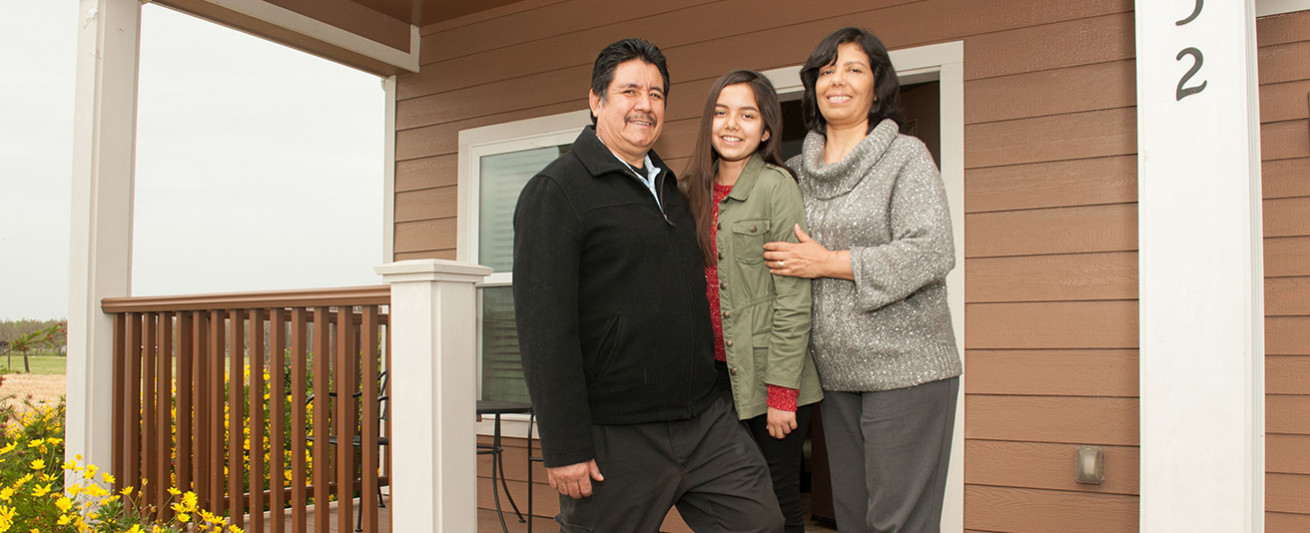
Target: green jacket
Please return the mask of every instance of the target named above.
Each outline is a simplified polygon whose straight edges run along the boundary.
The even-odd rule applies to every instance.
[[[719,207],[716,246],[719,258],[720,306],[726,356],[737,414],[744,420],[764,414],[767,409],[767,384],[800,389],[798,406],[822,400],[822,393],[815,365],[808,349],[811,327],[811,282],[807,279],[771,275],[763,259],[763,247],[766,242],[781,241],[798,242],[792,227],[797,224],[806,229],[805,210],[798,186],[786,170],[767,164],[757,154],[748,163],[727,197]]]

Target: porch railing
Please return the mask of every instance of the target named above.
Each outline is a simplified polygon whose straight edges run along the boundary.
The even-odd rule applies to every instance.
[[[384,419],[390,399],[385,372],[390,369],[389,286],[194,296],[112,298],[102,301],[103,311],[114,316],[114,429],[112,470],[118,486],[137,486],[145,503],[156,505],[162,518],[169,513],[170,487],[195,492],[202,507],[253,533],[264,533],[266,510],[271,531],[309,531],[308,510],[313,505],[313,531],[327,533],[335,519],[337,531],[354,531],[357,512],[365,532],[378,532],[379,487],[390,482],[389,446],[380,446],[392,431]]]

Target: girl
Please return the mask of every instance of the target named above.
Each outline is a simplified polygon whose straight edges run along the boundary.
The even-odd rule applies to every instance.
[[[804,522],[799,493],[799,462],[813,404],[823,397],[808,347],[811,319],[810,281],[804,279],[771,275],[763,259],[763,243],[774,241],[797,242],[793,227],[805,227],[804,205],[793,174],[783,165],[780,154],[781,112],[776,93],[768,79],[755,71],[739,70],[722,75],[712,87],[704,109],[698,139],[682,183],[697,225],[698,238],[704,257],[709,302],[716,340],[715,351],[719,393],[731,397],[738,416],[754,437],[767,461],[788,532],[802,532]]]

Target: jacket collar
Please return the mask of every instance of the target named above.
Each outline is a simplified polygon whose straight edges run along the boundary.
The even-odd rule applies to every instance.
[[[589,125],[584,128],[572,145],[571,150],[579,159],[588,172],[594,177],[612,173],[631,175],[629,168],[614,155],[612,151],[601,142],[597,135],[593,126]],[[668,168],[655,152],[651,150],[648,155],[652,163],[660,169],[660,174],[668,172]]]
[[[765,164],[761,156],[756,152],[748,161],[734,185],[728,197],[739,201],[745,201],[755,185],[761,172],[764,168]]]

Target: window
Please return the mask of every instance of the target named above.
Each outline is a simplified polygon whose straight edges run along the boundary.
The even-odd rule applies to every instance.
[[[525,183],[543,167],[567,151],[583,126],[590,123],[588,110],[461,131],[459,159],[459,206],[457,255],[461,261],[472,262],[491,267],[494,272],[478,288],[478,304],[479,398],[484,400],[529,401],[521,370],[512,296],[513,233],[512,214],[519,194]]]

